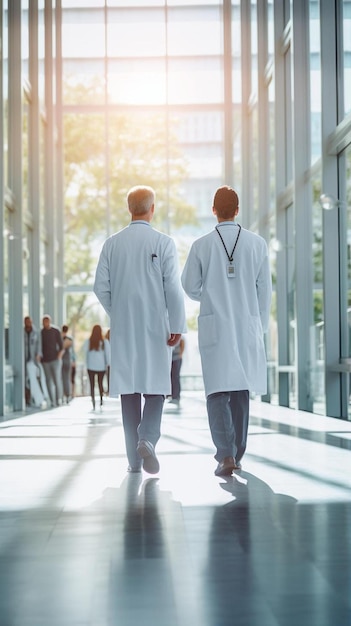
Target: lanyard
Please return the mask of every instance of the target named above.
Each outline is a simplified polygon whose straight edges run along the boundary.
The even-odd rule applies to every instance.
[[[236,246],[237,245],[241,230],[241,226],[238,224],[239,231],[238,232],[234,246],[232,251],[230,255],[229,254],[221,234],[217,226],[215,227],[218,234],[220,238],[228,258],[228,259],[231,264],[233,261],[233,257]]]

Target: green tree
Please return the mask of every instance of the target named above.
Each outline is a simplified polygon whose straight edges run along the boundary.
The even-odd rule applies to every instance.
[[[136,184],[148,184],[156,189],[156,209],[153,224],[165,232],[171,232],[185,224],[196,223],[195,208],[185,201],[181,194],[182,183],[187,177],[187,165],[182,154],[176,134],[175,121],[166,126],[166,116],[152,113],[110,112],[105,118],[105,112],[98,113],[88,103],[101,102],[101,86],[70,86],[65,93],[65,101],[77,105],[77,112],[64,114],[65,229],[65,277],[67,286],[82,286],[87,289],[92,284],[100,247],[107,234],[117,231],[130,221],[126,205],[126,194],[129,188]],[[89,292],[70,294],[67,298],[67,322],[73,330],[78,323],[90,328],[92,321],[89,317]],[[86,112],[82,113],[83,108],[81,103],[85,103]]]

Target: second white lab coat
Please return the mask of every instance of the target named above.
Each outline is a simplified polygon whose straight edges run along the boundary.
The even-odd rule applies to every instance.
[[[200,302],[200,313],[198,319],[198,340],[206,395],[222,391],[248,390],[262,395],[267,391],[267,365],[263,335],[268,329],[272,288],[267,245],[263,238],[242,228],[234,254],[233,263],[235,270],[235,276],[229,278],[227,272],[229,262],[225,249],[216,229],[194,242],[191,248],[181,277],[184,290],[190,298]],[[233,222],[222,222],[218,227],[230,256],[239,230],[238,225]]]
[[[110,395],[115,397],[121,394],[143,393],[168,395],[172,392],[170,376],[172,348],[166,344],[171,333],[177,334],[186,332],[184,295],[181,287],[177,253],[173,239],[155,229],[146,221],[137,220],[131,222],[126,228],[107,239],[103,245],[95,276],[94,291],[110,318],[111,369],[110,374]]]

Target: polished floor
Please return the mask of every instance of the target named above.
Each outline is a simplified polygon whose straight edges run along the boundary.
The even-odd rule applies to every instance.
[[[157,449],[161,467],[159,475],[127,474],[119,400],[106,399],[102,412],[91,413],[88,398],[76,398],[69,406],[25,415],[0,423],[0,626],[351,626],[351,423],[252,402],[248,449],[241,471],[228,478],[217,478],[202,392],[184,392],[179,411],[165,404],[162,438]]]

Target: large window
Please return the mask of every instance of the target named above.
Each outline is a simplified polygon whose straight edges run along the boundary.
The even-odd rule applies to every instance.
[[[339,360],[351,357],[347,320],[351,324],[350,231],[351,0],[300,3],[289,0],[188,0],[60,0],[10,3],[2,1],[2,100],[3,247],[2,251],[3,307],[1,336],[6,338],[7,373],[22,370],[20,335],[17,331],[24,313],[33,313],[38,326],[42,312],[51,311],[57,324],[68,322],[78,347],[97,318],[104,327],[109,323],[91,291],[96,263],[104,238],[127,223],[126,194],[129,187],[140,182],[155,186],[157,199],[155,225],[175,238],[182,266],[192,241],[215,226],[212,203],[216,188],[224,184],[234,185],[240,196],[240,224],[261,233],[271,243],[274,292],[270,333],[266,340],[270,367],[270,392],[264,400],[342,417],[351,409],[344,403],[348,364]],[[201,378],[197,345],[197,305],[187,301],[189,361],[182,372],[198,386]],[[20,376],[9,385],[16,407],[21,408],[22,381]],[[338,211],[321,212],[320,194],[334,196]],[[22,283],[14,287],[13,275]]]
[[[309,30],[310,50],[310,88],[311,110],[310,127],[311,125],[311,165],[321,157],[321,70],[320,65],[321,61],[320,54],[320,31],[319,4],[314,0],[310,0],[310,26]]]
[[[350,0],[343,0],[343,21],[342,25],[343,31],[343,58],[344,74],[343,78],[344,88],[344,110],[345,116],[351,112],[351,91],[350,87],[351,81],[351,4]]]
[[[347,345],[345,353],[350,360],[351,358],[351,146],[349,146],[345,152],[346,172],[346,179],[345,202],[342,202],[341,209],[344,213],[346,225],[346,250],[344,256],[343,254],[346,264],[346,268],[344,268],[347,284],[347,339],[346,337]],[[347,393],[351,399],[351,371],[345,382],[347,386]],[[351,405],[349,402],[349,419],[351,419]]]

